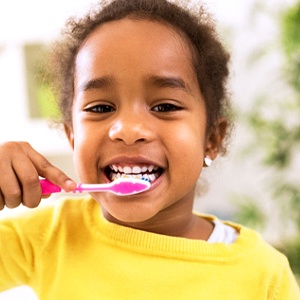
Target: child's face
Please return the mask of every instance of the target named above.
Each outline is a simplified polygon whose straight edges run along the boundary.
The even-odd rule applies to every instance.
[[[110,194],[94,193],[93,197],[100,203],[106,217],[116,222],[147,224],[163,219],[172,218],[191,213],[193,202],[195,185],[201,171],[206,147],[206,120],[205,105],[201,95],[191,61],[191,54],[186,41],[169,27],[157,22],[132,20],[128,18],[104,24],[92,33],[81,47],[76,59],[74,87],[74,100],[72,113],[73,123],[67,132],[74,151],[75,166],[81,181],[85,183],[101,183],[108,182],[120,172],[146,172],[153,181],[151,189],[144,193],[128,197],[122,197]],[[118,172],[111,171],[114,167]]]

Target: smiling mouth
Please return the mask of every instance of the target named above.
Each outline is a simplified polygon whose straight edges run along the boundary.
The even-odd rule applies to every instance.
[[[163,169],[157,166],[153,165],[147,165],[121,166],[113,164],[106,167],[105,170],[106,177],[111,181],[113,181],[120,178],[131,178],[147,180],[147,181],[152,182],[154,181],[162,175],[163,171]]]

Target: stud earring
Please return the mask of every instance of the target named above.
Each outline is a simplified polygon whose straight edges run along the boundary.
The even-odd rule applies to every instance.
[[[211,158],[209,156],[205,156],[204,161],[204,166],[208,167],[211,166],[212,162],[213,162]]]

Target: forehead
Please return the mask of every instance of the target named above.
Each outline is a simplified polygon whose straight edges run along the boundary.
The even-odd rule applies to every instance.
[[[183,34],[170,25],[156,21],[144,20],[138,20],[130,18],[125,18],[120,20],[109,22],[101,25],[94,30],[86,39],[80,47],[75,63],[75,70],[89,69],[95,71],[100,65],[102,70],[126,67],[131,64],[132,67],[136,67],[147,68],[148,71],[156,71],[165,69],[165,71],[179,71],[191,74],[193,73],[192,55],[188,41]]]
[[[74,83],[75,93],[80,91],[82,86],[95,79],[103,77],[113,79],[116,84],[123,84],[134,87],[145,85],[150,82],[148,78],[158,78],[165,77],[180,78],[189,89],[191,93],[201,94],[198,83],[196,74],[193,67],[191,50],[188,42],[181,33],[171,26],[157,21],[143,20],[138,20],[130,18],[125,18],[120,20],[106,23],[96,28],[85,40],[80,49],[76,58],[75,65]]]
[[[133,43],[137,41],[143,42],[145,43],[150,42],[154,43],[157,42],[161,42],[162,39],[167,39],[166,42],[172,38],[174,42],[181,44],[181,48],[188,50],[189,46],[188,38],[184,36],[186,35],[178,28],[174,27],[174,26],[163,21],[152,20],[146,19],[139,19],[131,17],[125,17],[125,18],[118,20],[108,22],[100,25],[89,34],[85,40],[80,48],[81,48],[98,40],[112,40],[117,39],[121,43],[128,42]]]

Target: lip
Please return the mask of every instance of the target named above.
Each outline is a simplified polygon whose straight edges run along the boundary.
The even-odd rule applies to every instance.
[[[160,163],[150,160],[147,158],[140,156],[128,157],[130,156],[123,156],[119,157],[116,157],[110,160],[104,164],[103,168],[107,167],[107,166],[115,164],[118,165],[123,166],[128,165],[126,166],[143,165],[152,165],[157,166],[164,169],[164,168],[161,163]]]

